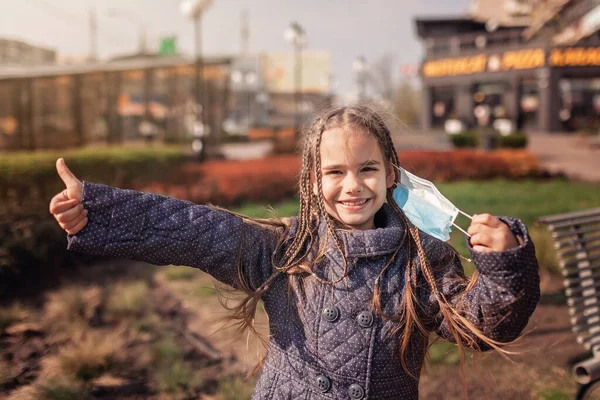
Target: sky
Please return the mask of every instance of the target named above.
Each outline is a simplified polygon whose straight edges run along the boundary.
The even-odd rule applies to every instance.
[[[469,0],[215,0],[202,19],[203,51],[205,55],[238,55],[241,48],[240,31],[242,10],[247,9],[250,26],[249,52],[280,51],[291,51],[291,45],[285,41],[283,33],[292,21],[297,21],[306,31],[308,40],[307,49],[328,51],[332,58],[332,72],[340,93],[355,89],[352,63],[359,55],[372,62],[387,54],[392,55],[398,71],[401,65],[418,63],[422,56],[422,43],[417,39],[414,18],[459,15],[467,12]],[[193,23],[180,14],[179,0],[20,0],[0,0],[0,37],[19,39],[58,50],[61,55],[84,56],[89,53],[89,8],[96,8],[98,24],[98,53],[101,58],[136,51],[138,44],[138,24],[130,21],[141,21],[147,29],[151,48],[156,48],[159,37],[176,35],[179,51],[193,54]],[[119,9],[135,16],[129,18],[110,16],[109,9]]]

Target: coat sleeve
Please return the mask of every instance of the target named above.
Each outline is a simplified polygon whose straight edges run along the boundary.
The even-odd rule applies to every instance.
[[[68,237],[68,249],[88,254],[127,258],[157,265],[184,265],[199,268],[223,283],[237,287],[239,282],[237,264],[242,263],[243,276],[254,290],[258,287],[272,274],[271,257],[279,240],[276,230],[250,222],[228,212],[210,207],[155,194],[119,189],[84,181],[83,192],[83,205],[88,211],[88,225],[77,234]]]
[[[436,274],[436,279],[445,297],[466,318],[490,338],[503,343],[507,343],[517,338],[525,327],[540,298],[540,283],[535,249],[524,223],[517,219],[506,217],[499,218],[509,226],[512,232],[519,238],[521,243],[518,247],[501,252],[482,253],[474,251],[467,241],[472,257],[479,275],[473,287],[465,293],[467,283],[461,263],[456,257]],[[434,320],[437,334],[452,342],[456,341],[448,329],[448,324],[439,311],[437,300],[431,295],[430,304],[437,313]],[[474,343],[470,347],[484,351],[491,348],[473,335]]]

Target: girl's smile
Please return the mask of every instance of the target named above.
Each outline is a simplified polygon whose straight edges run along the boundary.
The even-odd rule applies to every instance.
[[[321,160],[322,188],[326,211],[336,219],[354,229],[366,230],[374,228],[374,216],[386,200],[386,190],[394,184],[394,171],[390,168],[386,168],[389,162],[383,159],[382,151],[374,137],[368,133],[347,128],[348,129],[332,129],[323,133],[320,149]],[[314,192],[318,194],[318,188],[315,184]]]

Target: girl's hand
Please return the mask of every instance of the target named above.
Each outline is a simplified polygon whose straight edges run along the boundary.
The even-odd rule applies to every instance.
[[[482,214],[478,215],[473,215],[472,221],[467,231],[471,237],[470,242],[474,250],[480,252],[499,252],[513,248],[518,247],[519,243],[517,239],[507,225],[497,218],[489,214]]]
[[[87,212],[81,203],[83,185],[68,168],[61,157],[56,163],[56,168],[59,175],[67,188],[52,198],[49,209],[61,227],[69,234],[74,235],[83,229],[86,225],[88,221],[87,216]]]

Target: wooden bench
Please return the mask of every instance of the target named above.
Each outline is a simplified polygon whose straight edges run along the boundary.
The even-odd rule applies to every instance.
[[[573,366],[573,375],[576,381],[581,384],[577,399],[584,399],[596,389],[600,388],[600,208],[540,218],[537,222],[546,225],[551,232],[558,255],[561,271],[565,278],[564,283],[572,330],[576,334],[578,343],[582,344],[586,349],[592,351],[593,356]]]

